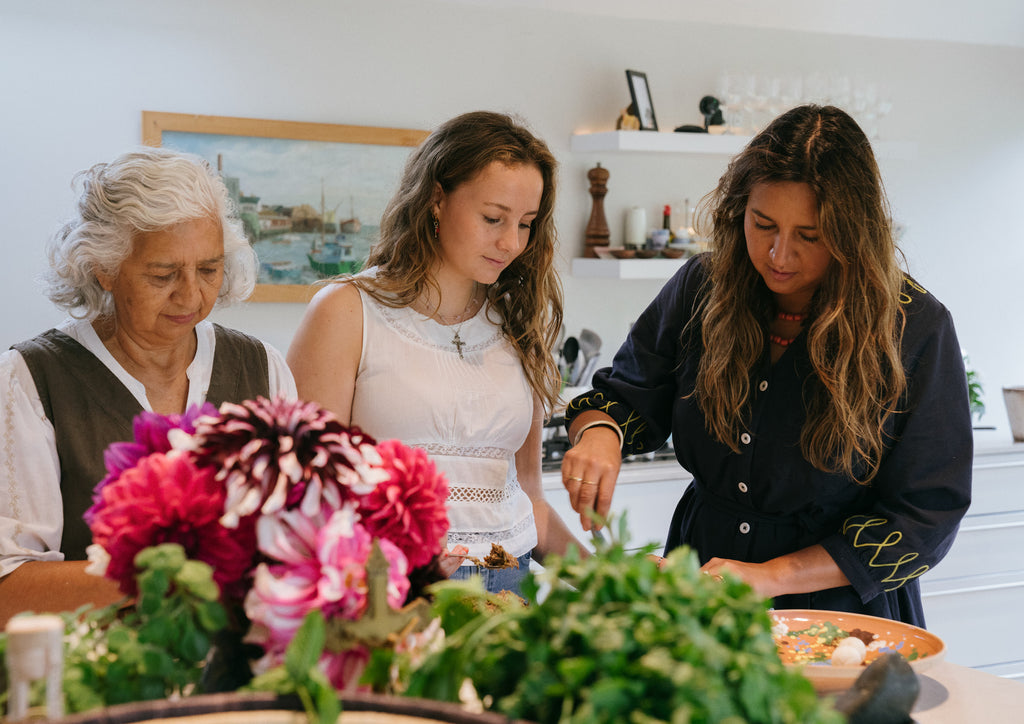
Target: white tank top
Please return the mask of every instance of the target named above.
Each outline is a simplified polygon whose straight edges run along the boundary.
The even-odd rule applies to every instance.
[[[464,544],[472,555],[482,558],[490,552],[491,543],[498,543],[515,557],[531,551],[538,541],[531,502],[518,483],[514,455],[528,437],[533,413],[533,396],[515,351],[484,309],[460,325],[444,326],[410,308],[388,308],[361,291],[363,315],[362,350],[352,409],[352,423],[379,440],[394,439],[425,450],[449,481],[449,521],[448,548]],[[462,359],[452,341],[456,328],[463,343]]]

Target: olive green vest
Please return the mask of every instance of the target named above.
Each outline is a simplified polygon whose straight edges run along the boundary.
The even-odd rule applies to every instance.
[[[25,360],[48,418],[53,424],[60,467],[64,522],[61,548],[66,560],[84,560],[86,547],[91,543],[91,532],[82,517],[91,504],[94,488],[107,474],[102,454],[112,442],[133,440],[133,420],[143,410],[137,400],[107,367],[82,345],[64,333],[52,329],[34,338],[13,346]],[[217,407],[224,401],[239,402],[259,396],[269,397],[269,370],[266,349],[258,339],[215,324],[215,349],[210,385],[205,399]]]

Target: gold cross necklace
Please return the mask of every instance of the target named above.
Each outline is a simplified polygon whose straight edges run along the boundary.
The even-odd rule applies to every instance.
[[[447,317],[436,311],[431,315],[445,326],[450,326],[458,323],[451,341],[456,348],[459,355],[460,359],[464,359],[463,348],[466,344],[460,337],[460,332],[463,325],[468,320],[470,311],[476,302],[477,294],[477,284],[475,281],[473,290],[465,308],[462,313],[453,317]]]

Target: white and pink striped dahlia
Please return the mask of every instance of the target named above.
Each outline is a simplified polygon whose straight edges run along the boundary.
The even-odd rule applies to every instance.
[[[369,492],[390,477],[375,447],[376,441],[355,427],[347,427],[332,413],[313,403],[276,398],[272,401],[262,397],[238,404],[223,403],[217,416],[203,417],[196,421],[195,433],[187,444],[199,465],[212,465],[218,468],[217,479],[226,485],[225,511],[221,524],[231,528],[237,527],[240,519],[258,513],[265,515],[296,508],[307,516],[316,516],[325,506],[329,511],[338,510],[344,503]]]

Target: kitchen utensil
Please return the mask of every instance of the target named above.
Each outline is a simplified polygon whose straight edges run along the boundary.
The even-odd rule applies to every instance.
[[[599,335],[587,328],[583,328],[580,333],[579,338],[580,351],[585,354],[588,360],[598,355],[602,345],[602,341]]]
[[[563,381],[568,384],[573,384],[573,375],[574,367],[579,355],[579,342],[576,337],[571,336],[566,339],[561,351],[561,357],[565,364],[562,374]]]
[[[600,362],[599,357],[595,356],[588,360],[586,365],[582,369],[576,381],[576,384],[589,388],[591,385],[591,380],[594,373],[598,368]]]

